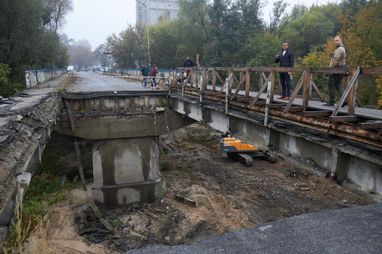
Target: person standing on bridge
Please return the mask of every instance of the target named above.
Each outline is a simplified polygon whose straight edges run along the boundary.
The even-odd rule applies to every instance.
[[[153,65],[150,71],[150,76],[152,77],[153,83],[153,87],[156,87],[156,77],[158,73],[159,72],[156,64],[153,64]]]
[[[294,56],[293,51],[289,50],[289,46],[287,41],[282,42],[282,50],[275,55],[275,61],[277,64],[278,62],[280,67],[293,67],[294,65]],[[279,73],[280,77],[280,81],[282,89],[282,96],[278,98],[280,99],[289,100],[291,92],[291,85],[290,87],[291,79],[291,72],[281,72]]]
[[[334,51],[331,55],[330,65],[329,66],[330,68],[337,67],[346,67],[346,51],[341,39],[342,38],[338,35],[334,37],[333,41],[335,46],[335,50]],[[341,85],[344,74],[331,74],[328,81],[329,101],[323,106],[334,106],[335,98],[335,91],[336,89],[339,94],[341,98],[343,92],[342,83]]]
[[[195,67],[196,65],[196,63],[189,57],[191,56],[187,56],[187,57],[184,62],[183,65],[183,67],[189,68],[191,67]],[[190,79],[190,70],[186,70],[187,79]]]
[[[150,69],[148,65],[146,65],[141,68],[141,73],[143,77],[144,86],[146,87],[147,85],[147,76],[149,75]]]

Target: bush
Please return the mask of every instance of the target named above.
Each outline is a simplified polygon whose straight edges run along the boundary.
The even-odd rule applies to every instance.
[[[22,90],[25,88],[24,87],[21,83],[17,82],[12,82],[11,78],[10,77],[10,68],[5,64],[1,64],[0,62],[0,96],[7,97],[11,95],[20,90]]]

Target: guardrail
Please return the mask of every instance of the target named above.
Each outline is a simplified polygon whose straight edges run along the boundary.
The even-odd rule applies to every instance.
[[[231,68],[217,67],[215,68],[178,68],[172,79],[170,90],[180,93],[181,98],[188,94],[199,98],[202,103],[205,99],[219,101],[225,105],[225,110],[227,114],[230,107],[238,107],[258,112],[267,116],[267,112],[274,117],[280,118],[291,121],[295,121],[312,126],[326,129],[328,133],[335,133],[339,131],[355,140],[375,145],[382,147],[382,110],[368,109],[357,107],[357,115],[356,112],[358,79],[362,76],[377,76],[382,75],[382,67],[368,68],[295,68],[273,67]],[[312,106],[314,100],[325,101],[323,94],[315,83],[314,77],[330,74],[346,74],[346,87],[336,107]],[[282,72],[290,72],[299,78],[289,100],[282,102],[274,99],[276,92],[276,74]],[[348,104],[347,109],[342,107],[346,100]],[[295,102],[298,96],[300,101]],[[188,76],[182,74],[188,72]],[[358,113],[362,109],[362,114]]]
[[[355,121],[355,107],[357,102],[356,95],[357,97],[358,78],[362,75],[375,76],[382,75],[382,67],[368,68],[362,68],[358,67],[352,68],[297,68],[275,67],[230,68],[218,67],[214,68],[178,68],[173,77],[179,76],[179,73],[189,72],[184,83],[191,87],[199,88],[202,96],[205,90],[217,91],[218,86],[221,93],[227,89],[227,94],[229,101],[235,100],[238,96],[240,91],[244,91],[244,97],[249,98],[252,91],[258,93],[249,104],[250,107],[257,103],[260,97],[266,90],[268,82],[271,82],[270,91],[270,103],[273,103],[275,92],[276,83],[275,79],[276,73],[285,72],[297,73],[300,77],[283,112],[287,113],[293,110],[297,111],[299,110],[291,106],[300,92],[302,99],[302,107],[299,109],[307,114],[319,115],[323,112],[307,112],[309,103],[314,91],[321,101],[325,101],[324,97],[318,86],[314,83],[314,75],[323,74],[343,74],[347,76],[347,84],[343,94],[331,115],[331,121]],[[348,108],[348,112],[347,116],[339,116],[339,110],[344,104],[347,100]],[[252,78],[257,73],[258,82]],[[172,85],[177,84],[173,82]]]

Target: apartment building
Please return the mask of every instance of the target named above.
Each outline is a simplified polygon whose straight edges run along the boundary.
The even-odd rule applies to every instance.
[[[173,19],[177,17],[179,8],[178,4],[179,0],[136,0],[136,23],[141,24],[152,25],[157,23],[162,20]]]

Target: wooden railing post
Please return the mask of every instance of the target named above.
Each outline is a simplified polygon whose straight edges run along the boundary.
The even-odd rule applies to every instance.
[[[229,72],[229,77],[232,77],[229,79],[228,86],[228,92],[230,96],[232,94],[232,90],[233,78],[234,73],[232,69],[230,69]]]
[[[272,70],[270,75],[271,75],[270,79],[271,83],[270,100],[270,102],[268,103],[272,104],[273,102],[275,90],[275,72],[276,71]]]
[[[306,111],[308,106],[309,100],[309,90],[311,82],[311,70],[309,69],[308,68],[305,72],[305,74],[303,82],[303,102],[302,107],[303,105],[303,110]]]
[[[245,88],[245,96],[248,97],[249,97],[250,93],[250,72],[248,68],[246,72]]]
[[[259,74],[259,84],[258,89],[260,90],[263,85],[263,75],[262,77],[263,72],[258,72]]]
[[[202,74],[200,80],[201,81],[200,84],[200,96],[199,100],[201,104],[203,100],[203,95],[206,85],[207,87],[206,76],[206,71],[207,70],[203,69]]]
[[[214,92],[216,89],[216,85],[217,77],[215,68],[211,71],[213,72],[212,83],[212,88]]]
[[[230,73],[228,77],[226,78],[225,83],[223,87],[225,88],[225,113],[228,114],[229,103],[229,99],[231,95],[231,93],[230,89],[233,77],[233,73],[231,70]]]
[[[354,116],[355,112],[355,104],[356,92],[358,84],[358,76],[355,81],[355,85],[351,88],[349,94],[347,98],[348,102],[348,115],[350,116]],[[355,72],[355,68],[352,68],[351,75],[350,74],[347,78],[347,83],[350,83],[350,81]]]
[[[195,77],[195,75],[192,68],[191,68],[189,73],[190,77],[190,86],[193,87],[195,82],[194,83]]]
[[[360,67],[358,66],[354,71],[354,72],[346,88],[341,97],[332,114],[331,117],[332,120],[335,120],[336,115],[337,116],[340,109],[344,103],[349,94],[352,89],[355,89],[356,84],[358,80],[358,76],[360,73]],[[354,97],[353,99],[353,107],[354,105]],[[353,115],[350,115],[350,117],[353,117]],[[349,106],[350,108],[350,105]]]

